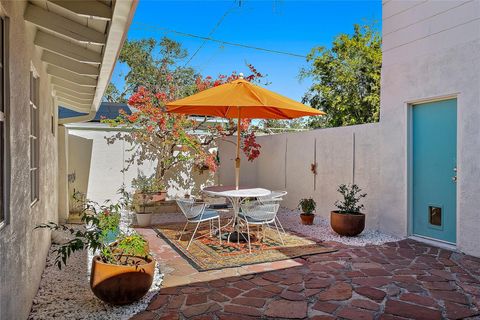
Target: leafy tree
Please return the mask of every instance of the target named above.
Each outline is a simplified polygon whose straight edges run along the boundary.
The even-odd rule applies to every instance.
[[[336,37],[331,48],[320,47],[314,48],[308,56],[307,61],[312,65],[308,68],[303,69],[300,74],[301,78],[312,77],[313,84],[303,98],[303,103],[308,103],[313,107],[326,112],[327,116],[311,118],[309,127],[333,127],[375,122],[379,121],[380,95],[380,76],[382,56],[381,47],[381,36],[375,27],[355,24],[353,35],[341,34]]]
[[[260,120],[256,128],[256,130],[267,134],[271,134],[287,132],[304,131],[309,129],[309,123],[307,119],[301,118],[286,120],[268,119]]]
[[[195,92],[196,88],[196,80],[199,76],[192,68],[179,66],[178,62],[187,57],[187,51],[182,48],[181,44],[165,37],[158,41],[152,38],[136,40],[126,40],[120,54],[118,61],[124,64],[128,67],[128,72],[124,77],[124,87],[120,89],[111,82],[108,87],[104,96],[105,101],[127,103],[129,98],[141,87],[154,94],[162,92],[172,100],[189,95]]]

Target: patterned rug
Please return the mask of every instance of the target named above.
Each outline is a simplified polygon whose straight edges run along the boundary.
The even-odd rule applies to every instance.
[[[187,252],[186,248],[191,237],[195,225],[191,224],[186,233],[178,240],[180,233],[184,226],[183,222],[174,224],[158,225],[152,227],[158,235],[172,245],[173,248],[188,260],[191,265],[199,271],[205,271],[245,265],[284,260],[297,257],[315,254],[333,252],[337,250],[325,246],[312,240],[296,235],[290,233],[282,234],[285,245],[282,245],[276,230],[270,228],[266,228],[264,237],[262,232],[257,232],[256,228],[251,232],[252,238],[252,253],[250,254],[248,248],[248,243],[241,243],[224,241],[220,244],[219,238],[215,236],[210,237],[209,232],[208,223],[202,224],[196,234],[196,238],[192,243]],[[222,233],[231,231],[222,228]]]

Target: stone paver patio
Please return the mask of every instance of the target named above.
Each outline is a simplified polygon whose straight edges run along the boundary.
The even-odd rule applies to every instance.
[[[160,292],[154,297],[145,311],[133,317],[134,320],[161,319],[301,319],[383,319],[387,320],[402,319],[480,319],[480,259],[441,249],[411,240],[404,240],[379,246],[351,247],[335,243],[327,244],[340,249],[334,253],[314,255],[291,260],[203,272],[198,272],[181,256],[150,229],[138,229],[149,239],[151,250],[156,254],[165,277]]]

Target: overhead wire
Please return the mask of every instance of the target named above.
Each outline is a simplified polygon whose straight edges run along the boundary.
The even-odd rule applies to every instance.
[[[208,35],[208,38],[210,38],[215,32],[229,13],[235,8],[232,7],[228,9],[227,9],[223,15],[217,22]],[[188,60],[184,65],[185,68],[192,60],[197,54],[205,45],[208,41],[209,40],[204,40],[201,44]]]
[[[152,25],[147,24],[139,22],[134,23],[139,27],[133,27],[132,30],[148,30],[146,29],[162,31],[164,33],[171,33],[187,37],[195,38],[213,42],[220,43],[226,45],[239,47],[246,48],[254,50],[278,54],[286,55],[294,57],[303,58],[307,58],[307,56],[305,55],[284,51],[265,48],[243,44],[222,40],[212,38],[189,33],[171,29]]]

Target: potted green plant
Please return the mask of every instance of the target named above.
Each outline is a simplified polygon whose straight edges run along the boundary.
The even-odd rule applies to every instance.
[[[307,225],[312,225],[315,217],[314,213],[316,206],[316,202],[311,198],[303,198],[305,199],[301,199],[298,205],[302,212],[300,215],[302,223],[302,224]]]
[[[159,202],[166,200],[166,193],[165,188],[163,184],[160,180],[155,177],[155,174],[148,176],[140,172],[136,178],[132,180],[132,186],[135,190],[134,201],[140,208],[140,210],[136,210],[136,215],[138,226],[143,227],[149,226],[151,224],[152,212],[146,209],[152,207]]]
[[[89,203],[81,219],[87,226],[83,229],[77,229],[51,222],[39,225],[35,228],[46,228],[52,230],[62,230],[67,232],[72,236],[70,240],[60,245],[54,251],[57,255],[54,263],[60,268],[66,264],[71,254],[80,250],[88,249],[99,253],[92,258],[92,269],[90,279],[91,289],[98,298],[106,302],[116,305],[129,304],[143,297],[148,291],[153,281],[155,261],[149,254],[147,241],[139,233],[120,234],[112,244],[104,241],[106,232],[102,228],[96,208]]]
[[[343,199],[334,203],[338,210],[331,211],[330,223],[333,230],[340,235],[345,236],[355,236],[361,233],[365,227],[365,214],[361,213],[365,205],[360,204],[361,199],[366,197],[368,195],[362,191],[357,184],[347,185],[343,184],[338,187],[337,191],[342,195]]]

